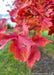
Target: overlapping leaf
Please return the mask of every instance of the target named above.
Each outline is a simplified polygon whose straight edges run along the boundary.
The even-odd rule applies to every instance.
[[[40,35],[36,35],[32,37],[32,40],[36,43],[37,47],[44,47],[47,43],[52,42],[44,37],[40,37]]]

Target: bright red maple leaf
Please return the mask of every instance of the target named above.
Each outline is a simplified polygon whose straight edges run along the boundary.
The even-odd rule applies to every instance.
[[[26,61],[28,66],[29,66],[31,69],[35,61],[38,61],[40,58],[40,51],[39,51],[37,46],[34,44],[30,38],[24,35],[19,35],[19,36],[18,40],[13,40],[13,44],[12,42],[9,49],[9,53],[10,52],[14,54],[14,58],[19,59],[23,62],[25,62]],[[27,46],[28,47],[23,46],[23,44]],[[23,40],[22,41],[22,39],[23,39]]]
[[[1,45],[0,49],[2,49],[10,40],[13,41],[13,43],[11,43],[9,48],[9,52],[13,53],[14,54],[14,57],[15,59],[19,59],[21,62],[28,62],[28,65],[31,68],[35,61],[36,60],[38,61],[38,59],[40,59],[40,53],[38,49],[33,49],[33,46],[36,46],[36,45],[28,35],[25,35],[21,33],[19,35],[16,32],[9,33],[9,35],[6,35],[6,34],[0,34],[2,36],[0,37],[0,45]],[[32,57],[34,57],[36,53],[38,53],[39,52],[38,56],[36,55],[36,57],[35,58],[33,58],[33,60],[31,62],[32,65],[30,65],[29,61],[30,61],[32,58],[31,58],[31,55],[33,51],[33,56]],[[24,39],[22,40],[22,39]],[[26,46],[26,47],[25,47]],[[39,56],[39,57],[38,57]]]

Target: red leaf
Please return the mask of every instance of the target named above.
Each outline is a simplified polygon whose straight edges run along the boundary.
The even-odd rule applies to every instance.
[[[1,44],[0,49],[2,49],[10,40],[15,39],[18,37],[16,32],[12,32],[14,33],[9,33],[9,35],[3,34],[4,33],[0,33],[0,46]]]
[[[38,61],[40,58],[40,53],[37,47],[33,41],[32,43],[32,41],[29,37],[29,36],[24,35],[20,34],[17,40],[13,40],[13,43],[11,43],[9,51],[10,52],[14,54],[14,58],[18,59],[23,62],[27,61],[28,66],[29,66],[31,69],[33,65],[36,60]],[[23,44],[27,46],[28,47],[23,46]],[[22,50],[23,48],[23,52]],[[22,41],[22,39],[23,39],[23,40]]]
[[[10,18],[12,22],[15,22],[15,19],[11,17],[12,18]]]
[[[21,46],[20,44],[18,45],[18,43],[17,40],[14,40],[14,43],[11,43],[9,48],[9,52],[13,53],[14,54],[14,57],[15,59],[19,59],[22,62],[24,61],[24,55],[23,54],[26,52],[22,52],[27,49],[26,48]],[[22,51],[23,48],[23,51]],[[14,44],[14,43],[16,43]],[[16,42],[15,41],[16,41]],[[16,44],[16,45],[15,45]]]
[[[12,17],[16,17],[17,16],[17,12],[18,10],[19,9],[16,8],[12,9],[10,12],[9,10],[9,15]]]
[[[34,65],[35,61],[39,61],[40,57],[40,51],[39,51],[37,46],[36,45],[32,45],[34,46],[31,46],[30,53],[29,58],[28,56],[27,64],[31,69],[33,65]]]
[[[44,47],[47,43],[52,42],[44,37],[40,37],[39,35],[34,35],[36,36],[32,37],[32,40],[36,43],[37,47]]]

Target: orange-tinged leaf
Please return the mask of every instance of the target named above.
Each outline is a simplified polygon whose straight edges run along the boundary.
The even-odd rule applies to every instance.
[[[31,46],[30,53],[29,58],[28,56],[27,64],[31,69],[33,65],[34,65],[35,61],[39,61],[40,57],[40,51],[39,51],[37,46],[36,45],[32,45],[34,46]]]
[[[18,47],[13,44],[15,43],[11,43],[9,48],[9,52],[13,53],[14,54],[14,58],[17,59],[19,59],[22,63],[23,61],[23,57],[21,53],[19,48]]]

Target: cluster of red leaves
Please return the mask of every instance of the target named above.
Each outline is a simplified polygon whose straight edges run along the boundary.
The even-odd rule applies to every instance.
[[[6,28],[6,19],[0,19],[0,25],[1,27],[2,25],[2,29],[0,26],[0,48],[1,50],[11,39],[12,43],[10,44],[9,51],[9,52],[13,53],[15,59],[18,59],[22,62],[27,62],[27,64],[31,69],[33,65],[33,64],[40,59],[40,50],[39,52],[38,47],[43,47],[48,43],[52,41],[50,41],[44,37],[41,37],[40,35],[40,31],[47,30],[49,30],[49,33],[47,34],[52,35],[50,34],[54,33],[54,6],[53,8],[54,4],[54,1],[52,0],[15,0],[13,4],[15,7],[15,8],[10,11],[9,12],[10,17],[11,21],[16,23],[16,26],[14,28],[14,32],[9,33],[7,34],[9,35],[5,34]],[[35,34],[36,35],[32,36],[32,38],[29,37],[29,35],[26,35],[30,33],[28,32],[32,30],[34,30]]]

